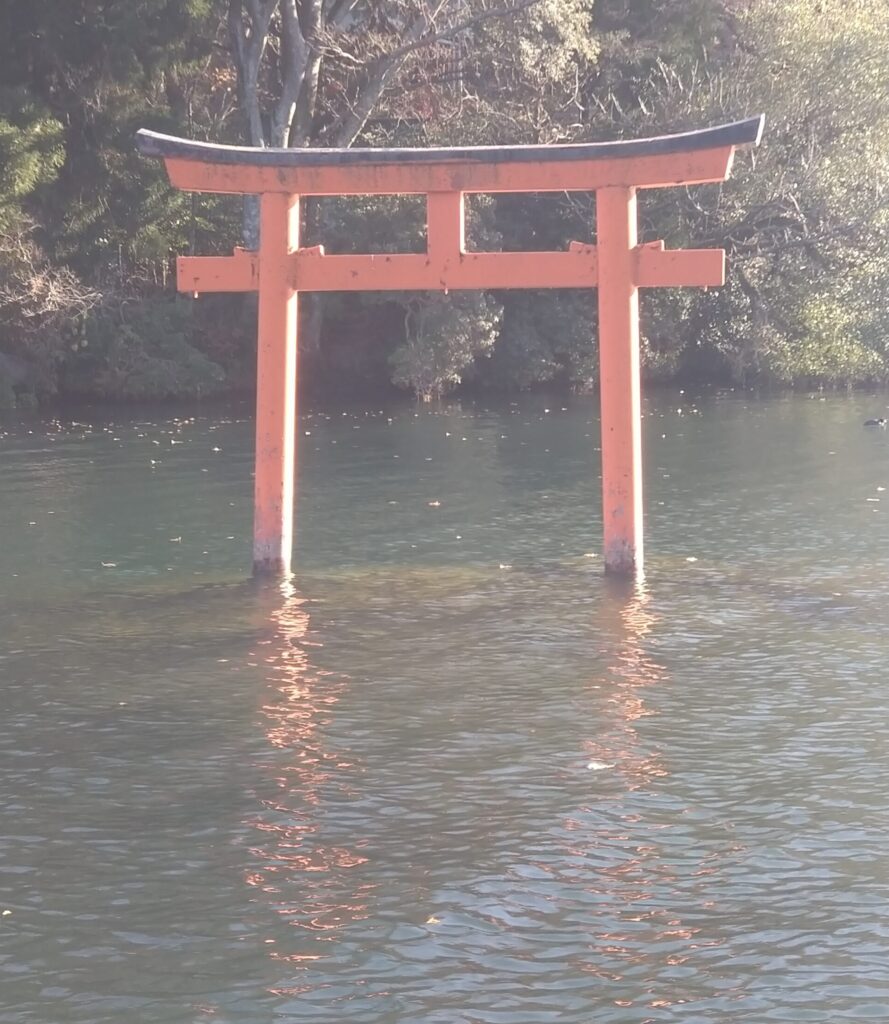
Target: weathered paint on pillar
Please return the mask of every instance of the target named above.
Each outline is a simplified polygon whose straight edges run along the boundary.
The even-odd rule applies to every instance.
[[[637,211],[635,189],[614,187],[597,190],[597,243],[599,255],[598,284],[604,564],[606,572],[624,575],[640,575],[643,568],[641,417],[639,370],[639,315],[638,290],[635,277],[637,234]]]
[[[293,286],[290,256],[299,246],[299,199],[295,196],[267,192],[261,196],[259,271],[259,303],[253,568],[254,575],[285,574],[290,571],[293,532],[297,370],[297,294]]]

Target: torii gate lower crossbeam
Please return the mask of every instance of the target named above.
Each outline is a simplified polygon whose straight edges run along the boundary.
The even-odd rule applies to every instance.
[[[717,286],[725,282],[723,250],[665,250],[663,242],[637,243],[636,189],[719,182],[728,178],[735,149],[759,143],[764,119],[759,117],[708,129],[642,140],[571,145],[426,149],[280,150],[209,145],[143,131],[138,136],[141,153],[164,159],[172,184],[185,190],[259,195],[261,204],[259,252],[236,249],[231,257],[181,257],[178,261],[178,288],[191,293],[259,291],[254,549],[254,574],[287,574],[291,561],[295,462],[298,294],[305,291],[506,289],[511,288],[598,288],[605,571],[626,575],[642,574],[643,552],[638,290],[642,287]],[[472,193],[596,191],[596,243],[571,242],[565,252],[466,252],[464,233],[464,194]],[[420,254],[326,254],[322,246],[300,247],[300,197],[352,194],[425,194],[427,205],[427,252]]]

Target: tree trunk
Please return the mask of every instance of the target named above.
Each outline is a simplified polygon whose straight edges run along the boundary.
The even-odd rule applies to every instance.
[[[266,147],[259,95],[259,78],[261,65],[267,42],[269,25],[278,0],[249,0],[247,7],[248,23],[244,19],[245,14],[241,0],[230,0],[227,19],[230,44],[236,67],[239,99],[245,122],[247,140],[252,147]],[[256,250],[259,246],[259,196],[244,196],[242,215],[242,241],[247,249]]]

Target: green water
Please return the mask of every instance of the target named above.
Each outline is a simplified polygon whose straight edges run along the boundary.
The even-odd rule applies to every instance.
[[[18,420],[0,426],[0,1023],[171,1022],[342,1024],[608,1024],[889,1020],[889,681],[889,432],[862,428],[863,418],[886,414],[887,397],[706,398],[670,394],[649,400],[645,418],[647,580],[637,588],[601,576],[596,400],[531,397],[510,405],[307,410],[301,418],[296,577],[284,586],[249,583],[252,422],[245,411],[86,414],[58,421]]]

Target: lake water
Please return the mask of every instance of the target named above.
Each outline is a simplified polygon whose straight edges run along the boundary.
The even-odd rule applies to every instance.
[[[252,423],[245,411],[86,413],[60,421],[16,420],[0,427],[0,1023],[183,1022],[190,1024],[644,1024],[889,1021],[889,432],[862,428],[866,416],[886,415],[887,396],[697,399],[672,392],[645,403],[647,580],[636,587],[602,577],[597,400],[529,397],[514,404],[307,410],[301,418],[296,574],[291,584],[256,586],[245,579],[250,560]]]

